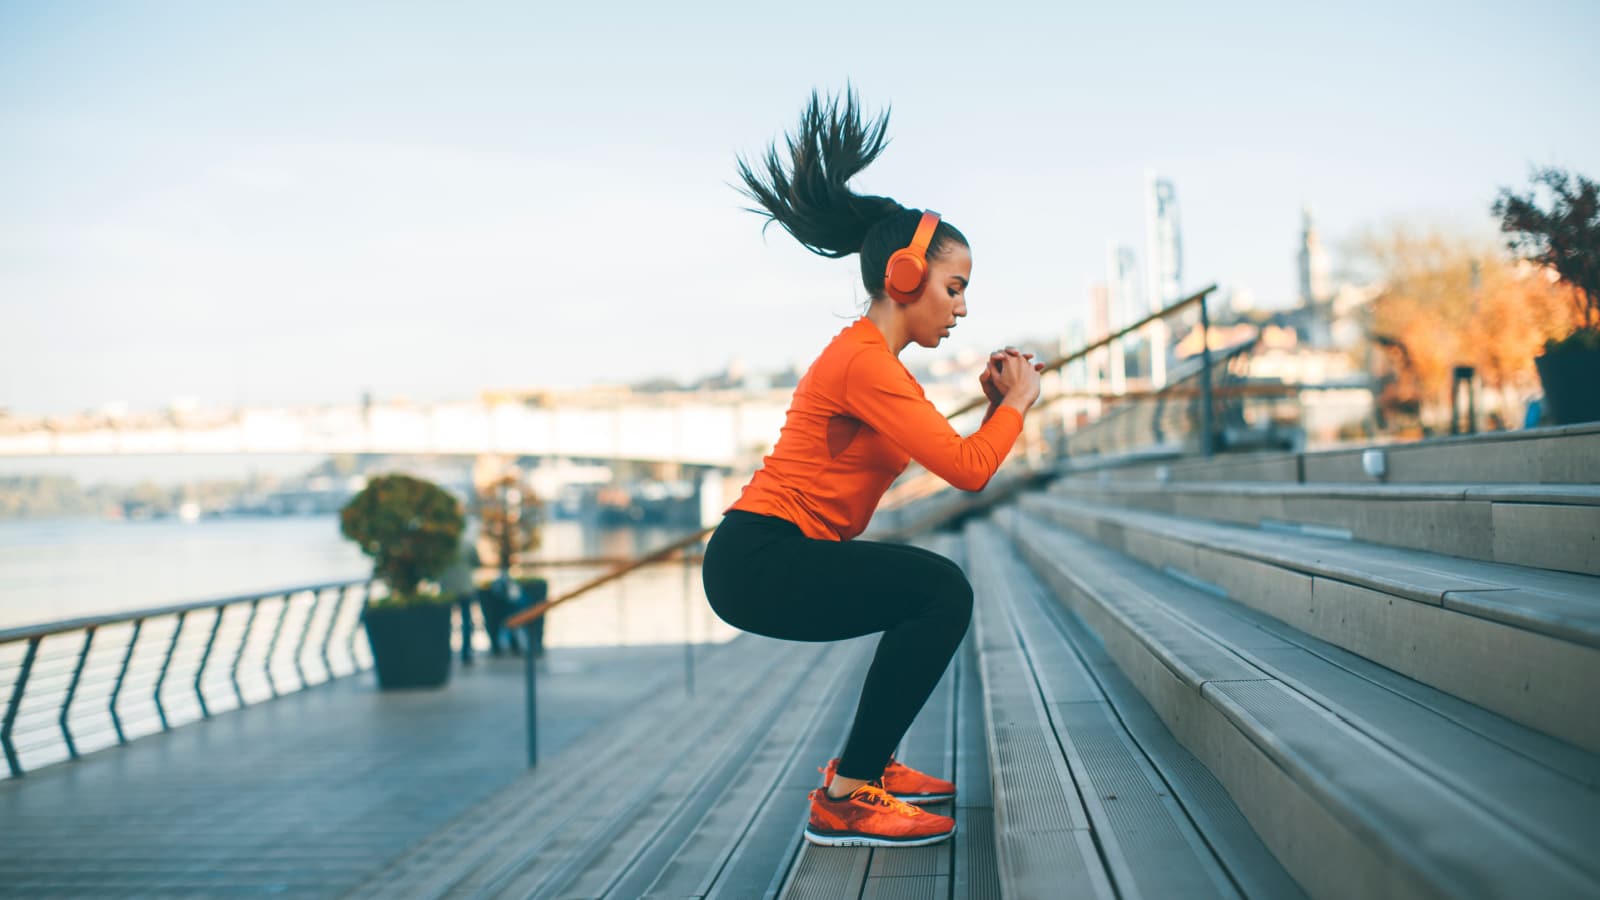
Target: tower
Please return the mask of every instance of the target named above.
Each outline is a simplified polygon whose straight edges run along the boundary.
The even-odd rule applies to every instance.
[[[1146,239],[1148,312],[1153,312],[1180,298],[1182,289],[1181,243],[1178,206],[1174,183],[1152,171],[1146,174]],[[1166,360],[1169,344],[1167,323],[1158,320],[1150,325],[1149,334],[1151,349],[1151,384],[1155,389],[1166,385]]]
[[[1298,256],[1299,293],[1301,304],[1307,306],[1327,300],[1332,294],[1327,253],[1323,247],[1309,205],[1302,208],[1302,226]]]
[[[1148,271],[1147,280],[1150,307],[1148,311],[1154,311],[1180,298],[1182,277],[1181,242],[1178,204],[1174,185],[1171,180],[1149,171],[1147,178],[1146,250]]]

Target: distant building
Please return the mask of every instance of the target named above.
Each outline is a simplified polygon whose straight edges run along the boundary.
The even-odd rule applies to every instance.
[[[1313,305],[1331,299],[1333,294],[1327,253],[1323,247],[1309,207],[1303,207],[1302,212],[1302,226],[1299,249],[1297,254],[1300,302],[1304,305]]]
[[[1261,307],[1255,293],[1249,286],[1242,284],[1232,284],[1221,302],[1219,311],[1213,314],[1213,320],[1219,320],[1237,318],[1248,314]]]
[[[1089,356],[1089,372],[1090,390],[1096,392],[1108,389],[1114,392],[1120,392],[1125,389],[1125,375],[1120,342],[1113,342],[1108,348],[1097,351]],[[1113,332],[1111,315],[1110,292],[1104,283],[1094,282],[1089,287],[1090,329],[1091,340],[1100,340]]]
[[[1106,284],[1096,282],[1089,285],[1089,330],[1093,340],[1097,340],[1109,334],[1111,330],[1110,325],[1110,316],[1109,293]]]
[[[1061,337],[1058,353],[1059,357],[1075,352],[1086,345],[1090,339],[1085,320],[1082,314],[1069,319]],[[1087,360],[1080,359],[1062,369],[1064,387],[1068,390],[1080,392],[1088,389],[1089,367]]]
[[[1147,308],[1140,291],[1137,257],[1133,248],[1108,242],[1106,285],[1109,310],[1109,330],[1119,331],[1147,315]],[[1125,374],[1144,374],[1144,370],[1137,363],[1143,342],[1138,336],[1131,336],[1118,341],[1112,352],[1112,365]]]

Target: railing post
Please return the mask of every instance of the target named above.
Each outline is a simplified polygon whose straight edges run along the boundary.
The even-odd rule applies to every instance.
[[[358,612],[355,624],[352,627],[348,643],[348,651],[354,671],[360,671],[361,669],[356,653],[356,646],[359,633],[364,626],[364,614],[366,606],[371,600],[373,589],[373,582],[369,580],[364,584],[363,597],[358,608]]]
[[[272,636],[270,640],[263,663],[265,675],[273,698],[279,697],[280,693],[276,685],[272,670],[273,657],[285,623],[293,593],[285,593],[283,597],[283,601]]]
[[[531,626],[526,623],[523,627],[524,637],[527,641],[528,651],[524,653],[525,687],[525,703],[528,763],[529,768],[536,768],[538,755],[537,728],[537,708],[536,655],[532,649],[532,639]]]
[[[1204,457],[1212,456],[1215,448],[1213,414],[1212,383],[1212,360],[1209,345],[1209,318],[1207,296],[1203,294],[1199,301],[1202,336],[1201,409],[1201,449]]]
[[[690,555],[686,547],[683,552],[684,560],[683,605],[684,615],[685,681],[687,695],[692,696],[694,692],[694,652],[690,634],[692,617],[691,593],[693,572]]]
[[[629,579],[625,577],[615,581],[617,601],[616,607],[617,615],[617,631],[619,644],[624,643],[626,638],[626,585]]]
[[[71,758],[76,760],[79,755],[70,731],[68,720],[71,705],[81,678],[96,630],[94,626],[90,626],[85,629],[85,639],[78,658],[71,681],[62,704],[59,720],[60,727]]]
[[[218,635],[227,606],[219,606],[216,610],[216,615],[213,627],[208,637],[195,678],[194,687],[196,698],[202,713],[202,718],[209,719],[211,715],[203,693],[203,678]]]
[[[142,618],[135,620],[134,629],[129,641],[128,647],[121,665],[118,676],[108,702],[108,708],[118,739],[119,745],[125,745],[127,742],[116,707],[120,692],[126,677],[145,620]]]
[[[322,593],[322,588],[317,588],[312,592],[313,599],[294,652],[294,667],[302,689],[308,686],[302,666],[302,657],[318,607],[321,605]],[[288,606],[291,601],[286,597],[285,617],[287,616]]]
[[[29,642],[7,709],[3,723],[0,727],[0,741],[13,777],[20,777],[23,773],[19,759],[11,739],[11,733],[20,705],[26,684],[42,638],[33,636]]]
[[[347,585],[340,585],[332,614],[330,615],[329,620],[321,648],[321,658],[324,664],[327,679],[331,681],[334,677],[331,666],[330,651],[334,630],[342,613],[347,594]]]
[[[239,646],[239,651],[235,656],[230,669],[230,677],[240,709],[246,705],[238,678],[238,670],[248,648],[248,643],[254,622],[257,616],[260,602],[262,598],[258,597],[251,600],[251,606],[250,611]]]
[[[180,639],[188,612],[178,613],[177,623],[167,650],[157,679],[153,688],[152,699],[157,710],[163,732],[170,730],[169,725],[160,694],[174,654]]]

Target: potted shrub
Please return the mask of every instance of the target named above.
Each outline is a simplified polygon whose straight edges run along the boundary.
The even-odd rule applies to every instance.
[[[476,513],[482,524],[482,535],[500,573],[485,593],[485,622],[489,623],[491,654],[498,653],[502,637],[495,623],[547,599],[548,584],[545,579],[526,575],[513,578],[512,571],[518,555],[532,552],[540,547],[541,504],[537,495],[513,470],[480,487],[476,499]],[[541,656],[544,622],[542,616],[527,629],[532,653]],[[504,635],[511,649],[520,653],[520,640],[515,633]],[[518,589],[514,592],[509,589],[513,582]]]
[[[374,478],[341,510],[341,532],[374,560],[374,577],[386,583],[387,595],[368,603],[362,614],[380,688],[436,687],[445,684],[449,677],[451,605],[456,598],[442,594],[434,582],[456,558],[464,523],[461,505],[452,495],[428,481],[397,473]]]
[[[1509,247],[1530,261],[1550,269],[1572,290],[1578,313],[1576,329],[1564,339],[1547,341],[1544,354],[1535,359],[1551,418],[1557,425],[1600,420],[1600,186],[1581,176],[1552,168],[1534,172],[1535,191],[1522,196],[1503,189],[1493,207],[1494,213],[1501,218],[1501,230],[1511,235]],[[1541,207],[1535,192],[1542,186],[1554,197],[1548,210]]]

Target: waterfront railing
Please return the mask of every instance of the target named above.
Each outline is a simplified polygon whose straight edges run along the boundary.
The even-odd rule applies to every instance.
[[[354,580],[285,588],[264,593],[0,630],[0,695],[6,702],[0,737],[9,777],[98,750],[370,669],[370,652],[362,639],[361,612],[367,601],[382,595],[382,585],[371,580]]]

